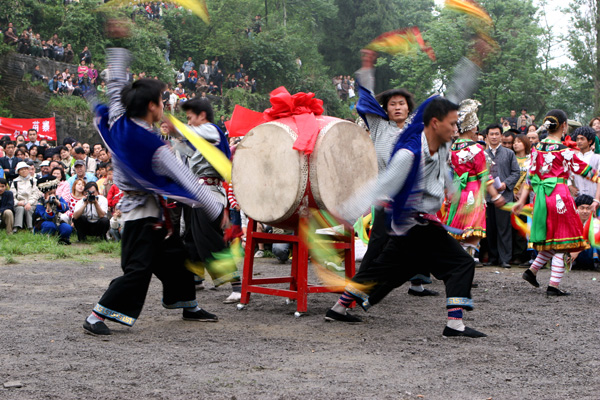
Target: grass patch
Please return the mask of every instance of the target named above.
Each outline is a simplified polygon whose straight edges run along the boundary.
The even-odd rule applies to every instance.
[[[121,248],[120,243],[104,241],[98,238],[88,238],[87,242],[83,243],[77,243],[75,234],[70,238],[76,242],[70,246],[58,245],[58,237],[41,234],[34,234],[30,232],[22,231],[9,236],[3,229],[0,233],[0,253],[4,258],[4,263],[9,264],[14,264],[19,262],[19,258],[34,255],[42,255],[51,260],[76,259],[82,263],[87,263],[95,261],[105,257],[120,257],[120,252]]]
[[[81,113],[90,112],[88,103],[82,97],[76,96],[72,96],[65,95],[61,96],[51,96],[49,101],[46,106],[46,109],[55,111],[59,111],[64,114]]]
[[[4,257],[5,262],[7,265],[12,264],[16,264],[18,263],[14,257],[11,255],[9,255]]]

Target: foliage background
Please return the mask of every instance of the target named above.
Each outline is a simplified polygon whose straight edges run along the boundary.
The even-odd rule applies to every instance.
[[[233,89],[224,95],[219,113],[230,114],[235,103],[258,110],[268,107],[268,92],[282,84],[291,92],[311,91],[324,101],[327,114],[345,118],[356,116],[351,112],[353,100],[343,102],[338,99],[331,81],[333,75],[352,75],[360,66],[359,50],[379,34],[403,27],[418,26],[438,58],[434,64],[423,53],[411,57],[382,55],[378,61],[376,89],[380,91],[393,87],[406,87],[420,102],[431,94],[445,89],[457,61],[467,53],[473,34],[463,15],[443,9],[432,0],[207,0],[212,23],[208,25],[182,8],[167,10],[160,21],[151,21],[133,12],[133,7],[98,12],[98,0],[85,0],[67,5],[61,0],[0,0],[0,27],[12,21],[19,32],[30,26],[45,39],[56,33],[78,53],[85,45],[89,46],[96,64],[104,68],[104,47],[117,44],[128,48],[136,55],[132,68],[134,72],[144,71],[172,83],[175,72],[190,55],[198,66],[205,59],[219,58],[225,73],[233,73],[242,62],[250,76],[258,79],[258,93],[252,94]],[[482,104],[479,114],[482,124],[487,124],[509,114],[510,110],[526,107],[530,113],[542,117],[550,108],[562,108],[573,118],[586,122],[600,113],[597,0],[571,0],[564,16],[571,18],[571,30],[566,37],[557,36],[545,23],[544,7],[536,6],[532,0],[480,0],[495,22],[493,36],[500,48],[485,64],[475,96]],[[133,18],[132,37],[113,44],[104,34],[103,27],[107,18],[115,16]],[[565,41],[572,63],[558,67],[550,65],[552,50],[560,40]],[[251,35],[246,33],[257,13],[263,17],[263,33]],[[296,64],[296,58],[303,60],[301,69]]]

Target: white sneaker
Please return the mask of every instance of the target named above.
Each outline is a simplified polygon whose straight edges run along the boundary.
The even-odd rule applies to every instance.
[[[226,304],[238,303],[241,299],[241,293],[239,292],[232,292],[227,299],[224,300],[223,303]]]
[[[264,257],[264,253],[263,250],[259,250],[255,253],[254,258],[262,258]]]

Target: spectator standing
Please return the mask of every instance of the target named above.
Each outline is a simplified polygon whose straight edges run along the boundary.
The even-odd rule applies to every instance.
[[[209,82],[210,80],[210,67],[206,58],[203,63],[200,67],[199,70],[199,74],[201,74],[204,78],[206,82]]]
[[[90,63],[88,70],[88,75],[89,83],[91,86],[95,86],[98,78],[98,72],[95,68],[94,64],[92,63]]]
[[[487,135],[489,146],[485,151],[492,163],[490,166],[490,173],[494,179],[496,189],[504,198],[505,202],[509,202],[513,201],[513,190],[520,177],[520,171],[517,159],[512,150],[500,144],[502,136],[502,127],[496,123],[487,127]],[[489,251],[489,265],[498,265],[505,268],[510,268],[509,262],[512,257],[512,228],[510,220],[510,212],[495,208],[489,196],[486,196],[487,206],[487,235]]]
[[[7,235],[12,235],[13,231],[14,217],[14,197],[13,193],[9,190],[7,190],[8,184],[7,180],[3,178],[0,178],[0,227],[4,226],[6,231]]]
[[[85,61],[85,64],[90,64],[92,61],[92,56],[90,51],[88,48],[88,46],[84,46],[84,47],[83,51],[79,54],[79,60],[81,61]]]
[[[521,111],[521,115],[518,117],[517,122],[517,127],[519,128],[522,126],[526,126],[526,127],[532,124],[533,122],[532,118],[527,114],[527,109],[522,107]]]
[[[84,163],[86,174],[89,173],[95,175],[97,167],[96,161],[92,158],[86,155],[85,150],[80,146],[73,148],[75,163],[78,161],[82,161]],[[71,175],[75,174],[74,167],[71,171]]]
[[[31,149],[32,146],[39,146],[39,142],[37,139],[37,135],[38,133],[36,129],[29,129],[28,132],[28,142],[26,143],[27,149]]]
[[[515,110],[511,110],[510,113],[510,117],[509,117],[505,119],[509,124],[511,129],[517,129],[517,119],[516,112]]]
[[[182,65],[182,71],[186,77],[188,73],[195,67],[195,63],[192,61],[192,57],[190,56]]]
[[[577,128],[573,133],[573,137],[576,142],[580,152],[577,154],[581,160],[588,164],[595,170],[600,170],[600,154],[595,153],[591,146],[595,143],[596,131],[590,126]],[[572,174],[573,183],[570,188],[571,193],[574,198],[580,195],[587,195],[593,198],[596,194],[597,184],[584,178],[577,174]],[[600,153],[600,148],[595,150]]]
[[[18,175],[15,170],[16,165],[17,167],[18,160],[15,156],[15,143],[11,141],[6,143],[4,150],[6,155],[0,159],[0,164],[4,172],[4,177],[10,183]]]

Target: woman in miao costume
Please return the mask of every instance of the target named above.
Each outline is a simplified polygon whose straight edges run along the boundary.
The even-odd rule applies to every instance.
[[[528,199],[531,189],[535,195],[530,242],[539,253],[531,267],[524,272],[523,278],[535,287],[539,287],[536,277],[537,272],[551,259],[551,278],[546,292],[548,296],[563,296],[571,294],[558,288],[565,271],[564,257],[565,253],[576,252],[586,249],[588,245],[582,235],[583,225],[577,214],[575,205],[567,184],[567,180],[571,172],[597,183],[598,173],[578,157],[576,151],[562,144],[561,139],[567,130],[567,114],[561,110],[550,110],[544,120],[544,125],[549,133],[548,137],[539,143],[531,153],[531,164],[528,177],[518,202],[513,206],[513,213],[518,215]],[[599,203],[600,193],[600,185],[598,185],[593,206],[594,212]]]
[[[488,191],[496,207],[504,206],[504,199],[492,185],[494,181],[490,179],[484,147],[477,142],[477,128],[479,121],[476,114],[480,104],[477,100],[468,99],[461,101],[458,113],[459,137],[452,145],[450,158],[454,174],[454,182],[457,187],[457,193],[453,196],[453,200],[448,213],[446,224],[457,231],[449,231],[451,236],[460,241],[463,247],[470,255],[474,256],[480,240],[486,236],[486,213],[485,190]]]

